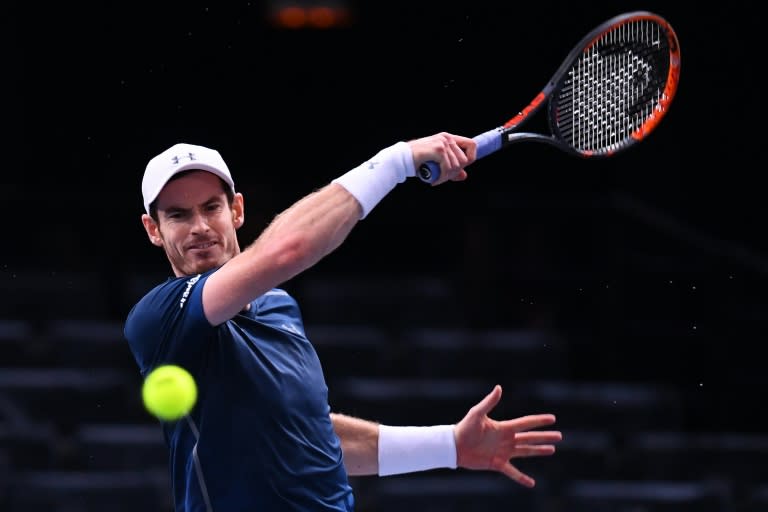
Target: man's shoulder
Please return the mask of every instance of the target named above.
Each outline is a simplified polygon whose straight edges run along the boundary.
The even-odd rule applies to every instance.
[[[283,289],[279,288],[272,288],[272,289],[263,294],[259,299],[263,305],[270,304],[276,305],[287,304],[297,305],[297,301],[290,293]]]
[[[134,316],[138,313],[157,312],[162,311],[166,305],[183,301],[190,293],[195,284],[201,279],[202,275],[198,274],[197,275],[177,277],[169,277],[164,281],[155,285],[141,297],[138,300],[131,309],[128,315],[128,319]]]
[[[164,281],[155,285],[139,299],[138,303],[149,301],[163,296],[175,294],[178,289],[185,286],[196,283],[199,279],[200,275],[195,276],[169,277]]]

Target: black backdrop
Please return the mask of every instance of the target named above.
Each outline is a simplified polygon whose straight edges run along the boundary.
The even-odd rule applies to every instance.
[[[246,197],[248,222],[241,232],[243,244],[253,239],[274,213],[395,141],[445,130],[472,136],[511,116],[537,93],[574,43],[599,22],[628,9],[648,9],[664,15],[678,31],[682,52],[681,84],[668,117],[644,144],[607,162],[583,162],[538,145],[525,145],[474,164],[469,181],[431,190],[414,181],[400,187],[350,236],[349,243],[314,269],[314,273],[435,274],[460,282],[467,292],[467,323],[524,325],[548,321],[572,334],[576,375],[669,380],[701,393],[692,405],[691,428],[764,430],[758,398],[763,384],[764,294],[768,265],[759,121],[767,116],[758,78],[760,28],[754,2],[732,1],[710,9],[659,2],[550,3],[498,2],[349,2],[356,23],[337,30],[279,31],[268,23],[264,3],[134,2],[117,5],[29,4],[8,7],[2,18],[4,121],[3,171],[0,177],[4,221],[1,266],[5,282],[24,269],[48,271],[97,270],[112,279],[127,271],[165,271],[165,258],[147,243],[139,221],[142,208],[138,185],[148,158],[180,140],[219,148]],[[13,316],[13,298],[5,297],[5,316]],[[124,303],[116,304],[114,317],[124,316]],[[670,334],[653,337],[656,327]]]

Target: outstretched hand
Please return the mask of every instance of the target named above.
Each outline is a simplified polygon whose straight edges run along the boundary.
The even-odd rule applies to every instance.
[[[488,470],[500,472],[522,485],[530,488],[535,486],[535,480],[515,467],[509,460],[516,458],[552,455],[555,451],[554,444],[563,438],[560,431],[534,431],[533,429],[553,424],[557,421],[553,414],[541,414],[529,415],[509,420],[497,421],[488,417],[489,412],[499,403],[502,393],[502,387],[497,385],[486,397],[470,409],[463,419],[456,426],[454,432],[456,440],[457,465],[466,469],[479,470]]]

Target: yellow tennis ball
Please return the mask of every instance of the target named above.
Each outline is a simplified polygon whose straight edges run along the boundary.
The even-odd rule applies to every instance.
[[[148,374],[144,381],[142,388],[142,396],[145,407],[153,415],[163,421],[174,421],[188,414],[195,404],[197,399],[197,388],[195,380],[187,370],[179,366],[173,365],[164,365],[158,367]]]

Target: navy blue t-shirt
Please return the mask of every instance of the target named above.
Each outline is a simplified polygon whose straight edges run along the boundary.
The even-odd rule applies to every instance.
[[[188,416],[177,421],[161,423],[170,453],[169,458],[175,509],[183,512],[294,511],[353,511],[353,495],[343,463],[340,442],[332,427],[327,387],[317,354],[305,335],[301,314],[297,302],[282,289],[273,289],[255,300],[235,317],[219,326],[210,326],[202,310],[202,288],[213,271],[196,276],[170,279],[154,288],[134,306],[127,317],[124,332],[142,375],[163,364],[177,364],[189,370],[198,384],[198,401]]]

